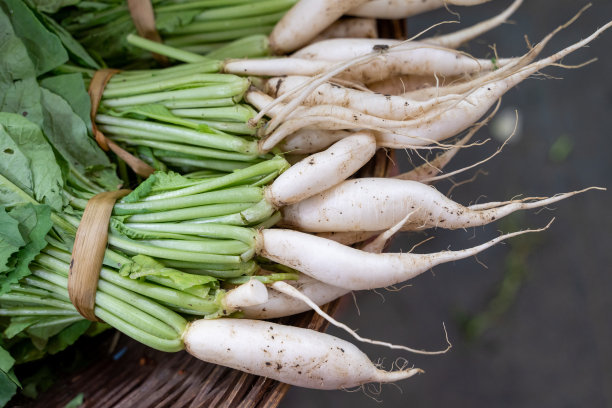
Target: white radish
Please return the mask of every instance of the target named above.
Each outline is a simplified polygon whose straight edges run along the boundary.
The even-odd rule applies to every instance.
[[[418,75],[434,75],[451,76],[490,71],[504,65],[512,63],[517,59],[502,59],[494,61],[486,59],[477,59],[457,51],[427,44],[407,42],[396,44],[396,40],[383,40],[365,39],[361,40],[339,39],[331,39],[312,44],[308,47],[328,47],[328,54],[338,54],[338,58],[333,60],[314,60],[295,56],[286,58],[226,60],[221,71],[239,75],[273,76],[296,75],[313,76],[330,72],[339,67],[341,72],[335,75],[342,79],[361,82],[366,84],[376,82],[395,75],[413,74]]]
[[[425,184],[409,180],[366,178],[344,181],[335,187],[295,204],[282,208],[283,220],[281,224],[309,232],[376,231],[389,228],[401,221],[408,213],[415,212],[409,222],[404,225],[403,230],[416,230],[439,227],[449,229],[465,228],[484,225],[518,210],[523,210],[542,207],[594,188],[561,194],[548,198],[535,199],[531,202],[517,202],[497,203],[494,208],[482,209],[462,206],[446,197],[434,188]]]
[[[309,42],[317,35],[339,18],[348,10],[358,6],[367,0],[301,0],[291,8],[275,26],[272,32],[269,36],[269,42],[271,50],[276,54],[284,54],[299,48]]]
[[[527,230],[503,235],[480,245],[468,249],[427,254],[395,253],[372,254],[343,245],[336,242],[305,233],[283,229],[270,229],[261,231],[258,240],[259,253],[266,258],[290,267],[328,284],[352,290],[365,290],[385,287],[409,280],[437,265],[470,257],[506,239],[525,233],[544,230]]]
[[[458,95],[450,95],[445,97],[432,99],[425,101],[415,101],[401,96],[385,95],[347,88],[331,83],[326,83],[319,86],[309,95],[304,99],[303,104],[310,106],[325,105],[336,105],[381,118],[402,121],[411,119],[447,101],[457,101],[462,97]],[[308,82],[309,77],[289,76],[291,77],[273,78],[266,82],[265,90],[269,95],[276,97],[289,93],[297,87]]]
[[[349,77],[367,83],[377,81],[393,75],[406,74],[422,75],[427,74],[435,74],[446,76],[474,73],[492,70],[515,60],[511,59],[498,60],[494,62],[489,59],[477,59],[464,53],[442,47],[415,41],[404,41],[385,39],[330,39],[312,44],[293,54],[292,58],[322,61],[344,62],[359,57],[365,56],[378,51],[383,58],[376,58],[366,63],[349,68],[347,72]]]
[[[292,166],[278,177],[265,191],[265,196],[269,202],[277,208],[283,206],[295,203],[326,190],[344,180],[353,174],[369,161],[376,151],[376,142],[374,137],[366,132],[359,132],[337,142],[325,151],[312,155]]]
[[[398,232],[402,229],[403,226],[407,223],[414,212],[411,212],[399,222],[395,225],[380,234],[370,241],[362,245],[360,249],[363,251],[373,253],[382,253],[389,240]]]
[[[238,286],[226,293],[223,299],[224,308],[227,310],[239,310],[245,307],[262,304],[268,301],[268,291],[265,285],[256,279],[252,278],[248,282]]]
[[[321,238],[328,239],[339,243],[345,245],[352,245],[361,242],[365,241],[377,235],[380,231],[346,231],[344,232],[324,232],[313,234]]]
[[[377,24],[375,19],[367,18],[348,18],[336,21],[313,39],[312,42],[322,41],[323,40],[333,38],[378,38]]]
[[[438,86],[442,86],[448,83],[455,83],[462,80],[464,76],[458,77],[438,77],[431,75],[401,75],[399,76],[393,76],[380,81],[368,84],[368,88],[372,91],[386,95],[398,95],[407,94],[405,97],[414,100],[423,100],[426,99],[421,97],[417,99],[412,98],[407,93],[418,90]]]
[[[218,319],[216,320],[199,320],[189,324],[183,336],[186,349],[192,355],[202,360],[281,381],[288,384],[315,389],[339,389],[355,387],[370,382],[384,383],[397,381],[408,378],[422,371],[414,368],[389,372],[379,369],[353,344],[326,334],[307,329],[280,325],[264,321],[240,319]]]
[[[466,129],[482,116],[499,98],[516,85],[542,69],[555,63],[572,52],[584,46],[594,39],[603,31],[612,26],[612,22],[607,24],[588,37],[548,57],[519,69],[518,71],[496,80],[486,82],[470,92],[460,101],[442,103],[436,108],[414,121],[406,121],[405,126],[397,126],[392,122],[388,122],[390,132],[378,132],[377,137],[377,142],[379,146],[402,148],[420,146],[446,139],[453,136]],[[372,125],[362,127],[380,129],[380,123],[360,115],[358,122],[368,121]]]
[[[257,305],[242,308],[242,312],[246,318],[257,319],[269,319],[287,316],[303,312],[312,309],[309,305],[300,300],[277,291],[272,288],[269,292],[269,298],[267,302]],[[290,282],[293,286],[306,296],[312,300],[318,305],[322,305],[332,301],[346,294],[349,290],[326,284],[301,273],[299,279],[295,282]]]
[[[330,68],[333,64],[326,61],[316,61],[294,58],[271,58],[267,59],[231,59],[224,62],[222,72],[229,73],[233,73],[237,75],[272,76],[295,75],[316,75],[325,71]]]
[[[344,130],[338,130],[334,131],[330,130],[310,129],[303,128],[293,133],[284,139],[278,146],[281,150],[281,151],[299,154],[309,154],[318,152],[328,147],[335,142],[349,136],[355,132]]]
[[[388,19],[396,19],[405,18],[429,11],[449,5],[466,6],[471,6],[485,3],[491,0],[370,0],[364,4],[348,11],[347,14],[353,16],[377,18]]]

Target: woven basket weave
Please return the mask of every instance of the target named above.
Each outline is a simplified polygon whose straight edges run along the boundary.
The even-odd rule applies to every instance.
[[[116,358],[109,352],[109,336],[107,342],[87,351],[100,356],[87,368],[59,381],[34,401],[23,406],[30,408],[63,407],[77,395],[83,392],[84,400],[82,407],[93,408],[131,408],[135,407],[178,408],[273,408],[278,406],[290,386],[280,382],[197,360],[185,352],[170,354],[151,349],[122,335],[112,348]],[[393,173],[393,153],[381,149],[375,156],[359,173],[359,177],[383,177]],[[326,329],[328,323],[314,312],[309,312],[277,320],[281,323],[322,331]],[[379,21],[379,33],[382,38],[405,38],[405,25],[399,21]],[[337,300],[321,308],[332,316],[341,300]],[[125,355],[117,359],[117,350],[126,350]]]

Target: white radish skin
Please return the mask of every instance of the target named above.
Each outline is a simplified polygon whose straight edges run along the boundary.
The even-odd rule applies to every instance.
[[[401,229],[408,221],[413,214],[414,213],[410,213],[398,223],[380,234],[370,241],[362,245],[360,248],[363,251],[373,253],[382,253],[389,240],[398,232],[402,230]]]
[[[473,117],[465,118],[465,103],[449,101],[447,102],[456,106],[461,104],[460,109],[449,108],[444,105],[416,119],[403,121],[382,118],[335,105],[321,105],[303,108],[298,115],[294,113],[284,120],[282,124],[259,142],[259,151],[268,152],[283,140],[287,136],[304,128],[332,130],[349,129],[364,129],[376,130],[377,144],[382,147],[405,148],[427,145],[452,136],[467,128],[486,112],[476,112]],[[438,123],[435,119],[443,115],[449,120]],[[458,122],[451,122],[451,120],[458,120]]]
[[[186,349],[191,355],[204,361],[218,364],[301,387],[316,389],[339,389],[355,387],[370,382],[384,383],[397,381],[408,378],[420,372],[419,368],[389,372],[376,368],[366,355],[351,343],[326,334],[307,329],[281,325],[264,321],[240,319],[217,319],[215,320],[199,320],[189,324],[183,336]]]
[[[405,18],[436,9],[447,5],[470,6],[486,3],[491,0],[372,0],[362,5],[349,10],[346,14],[354,16],[387,19],[394,19]]]
[[[327,232],[315,233],[316,236],[334,241],[344,245],[352,245],[356,243],[362,242],[367,240],[378,234],[382,231],[349,231],[345,232]]]
[[[223,299],[224,308],[230,310],[239,310],[245,307],[257,305],[264,303],[268,301],[268,291],[265,285],[256,279],[250,279],[248,282],[228,291]]]
[[[500,59],[494,63],[490,60],[483,59],[479,60],[456,51],[425,44],[407,43],[388,50],[381,54],[374,47],[393,40],[374,40],[364,39],[371,44],[360,45],[361,58],[371,55],[365,63],[357,63],[345,69],[338,77],[367,84],[383,80],[391,76],[411,74],[420,75],[434,75],[451,76],[489,71],[497,67],[512,63],[514,59]],[[352,59],[349,55],[346,59],[331,61],[306,59],[294,57],[265,59],[229,60],[225,62],[221,72],[239,75],[276,76],[296,75],[313,76],[332,70],[338,63],[347,63]],[[310,46],[332,42],[338,42],[326,46],[346,47],[341,41],[358,41],[333,39],[316,43]],[[374,50],[381,55],[372,54]],[[328,52],[333,55],[333,49]]]
[[[377,38],[378,34],[376,20],[369,18],[349,18],[347,19],[338,20],[327,28],[312,40],[312,42],[316,42],[333,38]]]
[[[415,213],[405,225],[402,230],[418,230],[436,227],[450,229],[466,228],[484,225],[518,210],[523,210],[542,207],[564,199],[587,190],[561,194],[532,202],[514,202],[499,204],[494,208],[483,209],[463,206],[449,199],[434,188],[425,184],[410,180],[363,178],[344,182],[329,190],[293,205],[283,208],[283,225],[310,232],[374,231],[390,228],[401,221],[409,213]]]
[[[278,177],[265,191],[265,196],[268,202],[278,208],[298,202],[328,189],[345,180],[358,170],[374,156],[376,149],[376,139],[368,132],[359,132],[337,142],[324,151],[312,155],[292,166]]]
[[[269,292],[269,298],[267,302],[262,304],[248,307],[242,309],[244,316],[251,319],[269,319],[287,316],[296,314],[311,310],[307,304],[300,300],[271,289]],[[300,274],[298,281],[294,282],[288,282],[318,305],[322,305],[330,302],[346,294],[350,290],[329,285],[312,278],[307,275]]]
[[[294,58],[272,58],[268,59],[243,59],[227,60],[222,68],[222,72],[240,75],[271,76],[296,75],[317,75],[329,69],[333,64],[327,61],[316,61]]]
[[[291,8],[275,26],[272,32],[269,36],[269,42],[271,50],[276,54],[284,54],[299,48],[311,41],[314,37],[341,17],[347,11],[362,4],[367,0],[301,0]]]
[[[318,152],[328,147],[335,142],[351,135],[354,132],[343,130],[331,130],[309,129],[300,129],[287,137],[278,145],[282,151],[300,154],[309,154]]]
[[[274,101],[274,99],[268,95],[261,91],[253,87],[252,87],[245,93],[244,97],[245,101],[246,101],[258,110],[262,110]],[[282,105],[277,105],[269,109],[268,114],[271,117],[278,115]]]
[[[451,95],[426,101],[415,101],[400,96],[384,95],[352,89],[329,83],[318,86],[302,103],[309,106],[324,105],[337,105],[377,117],[401,121],[411,119],[446,101],[458,101],[461,97],[457,95]],[[292,77],[272,78],[266,82],[265,92],[275,97],[285,94],[308,81],[309,77]]]
[[[260,232],[258,240],[259,253],[266,258],[290,267],[328,284],[352,290],[367,290],[385,287],[409,280],[437,265],[470,257],[508,238],[531,231],[527,230],[503,235],[485,243],[468,249],[456,251],[446,251],[428,254],[394,253],[372,254],[340,244],[336,242],[305,233],[283,229],[268,229]]]
[[[455,76],[451,77],[444,77],[429,75],[402,75],[400,76],[393,76],[386,79],[369,84],[368,87],[371,91],[387,95],[394,95],[399,96],[417,90],[438,86],[443,86],[447,83],[454,83],[463,80],[463,76],[459,77]],[[422,101],[427,99],[421,98],[418,99],[410,98],[408,94],[404,96],[405,98],[416,101]]]
[[[346,61],[367,55],[377,51],[382,53],[383,58],[374,59],[366,63],[354,66],[346,70],[346,76],[367,83],[375,82],[393,75],[408,74],[422,75],[427,74],[434,74],[449,76],[488,71],[513,61],[513,59],[499,60],[494,64],[490,59],[477,59],[454,50],[415,41],[405,42],[388,39],[331,39],[312,44],[293,54],[291,58],[336,62]]]

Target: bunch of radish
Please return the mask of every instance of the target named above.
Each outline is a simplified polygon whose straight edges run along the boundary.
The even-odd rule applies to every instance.
[[[522,56],[510,58],[479,59],[457,50],[460,45],[505,22],[523,1],[516,0],[500,14],[472,27],[448,35],[407,41],[376,39],[322,39],[343,32],[373,37],[372,25],[366,21],[333,23],[342,15],[376,18],[405,17],[446,5],[476,5],[487,0],[341,1],[302,0],[282,18],[270,36],[270,46],[278,54],[296,50],[291,56],[258,60],[205,61],[201,56],[130,37],[129,42],[189,63],[163,70],[120,72],[109,82],[94,120],[113,141],[125,144],[159,170],[175,167],[195,170],[190,174],[157,173],[114,206],[100,292],[95,304],[97,316],[138,340],[169,352],[185,349],[198,358],[304,387],[330,389],[354,387],[369,382],[393,382],[421,372],[413,367],[387,372],[379,369],[354,345],[325,334],[256,320],[285,316],[315,308],[354,290],[369,290],[402,283],[442,263],[468,258],[506,239],[545,228],[512,232],[466,249],[425,254],[381,252],[394,233],[440,228],[457,229],[486,225],[513,212],[543,207],[596,187],[556,195],[465,206],[450,199],[429,184],[458,150],[464,147],[485,121],[478,123],[509,89],[587,44],[612,25],[608,23],[583,40],[545,58],[537,59],[558,28]],[[68,302],[65,287],[70,249],[50,234],[27,291],[49,291],[66,314],[79,318]],[[446,149],[436,160],[395,178],[351,178],[381,149]],[[53,220],[66,236],[73,234],[85,205],[97,189],[83,189],[76,181],[61,194],[69,211]],[[151,286],[180,286],[163,275],[176,273],[183,278],[207,274],[233,285],[230,290],[211,289],[197,279],[195,286],[159,289]],[[3,176],[0,184],[30,205],[39,203]],[[259,256],[290,270],[290,274],[267,274]],[[105,297],[111,292],[134,299],[134,306],[114,303]],[[134,309],[135,323],[116,314],[114,307]],[[190,303],[198,290],[209,302],[199,306]],[[405,347],[363,339],[349,330],[359,340],[409,350]],[[141,265],[126,256],[149,256]],[[130,286],[127,277],[142,280],[140,287]],[[239,311],[248,319],[224,318]],[[208,317],[189,321],[180,314]],[[448,141],[465,131],[469,133],[454,143]],[[318,13],[316,24],[307,15]],[[333,24],[326,35],[316,36]],[[342,325],[326,315],[333,324]]]
[[[256,233],[254,253],[303,273],[294,287],[276,281],[267,302],[242,308],[247,318],[272,318],[300,312],[337,298],[350,291],[379,288],[403,282],[441,263],[467,258],[501,241],[529,231],[510,233],[469,249],[428,254],[380,254],[385,242],[397,231],[421,231],[428,228],[458,229],[484,225],[518,210],[545,206],[589,189],[540,198],[462,206],[426,184],[433,167],[437,173],[482,124],[476,124],[510,88],[592,41],[612,24],[605,25],[590,36],[546,58],[536,60],[550,39],[566,25],[559,27],[522,56],[511,58],[477,59],[455,48],[506,21],[523,1],[515,0],[505,11],[487,21],[448,35],[410,41],[375,39],[335,39],[315,41],[287,57],[258,60],[230,60],[223,63],[222,72],[258,77],[243,98],[260,112],[249,121],[260,137],[255,153],[262,155],[272,151],[286,151],[294,164],[265,189],[264,199],[269,207],[280,211],[279,225],[292,229],[266,228]],[[357,363],[345,352],[329,355],[334,343],[324,345],[317,356],[290,355],[284,345],[294,341],[294,329],[262,325],[266,345],[260,348],[276,350],[273,358],[246,364],[257,357],[234,354],[239,344],[213,350],[190,333],[184,338],[199,345],[186,347],[204,359],[302,386],[317,388],[349,387],[370,381],[395,381],[394,375],[347,378]],[[313,40],[320,31],[350,9],[359,15],[378,3],[361,1],[300,2],[278,23],[269,40],[277,52],[291,51]],[[441,148],[448,151],[439,157],[440,167],[428,164],[396,179],[370,178],[347,179],[372,157],[378,148],[423,149]],[[261,323],[224,320],[207,324],[229,331],[232,343],[242,337],[246,326],[255,327]],[[404,4],[406,16],[448,3],[444,2],[414,2],[414,9]],[[303,364],[330,366],[328,374],[304,374]],[[145,200],[172,199],[184,194],[179,190],[162,193]],[[317,6],[325,9],[316,25],[304,17],[305,13],[319,12]],[[469,134],[453,145],[445,141],[472,127]],[[360,250],[345,245],[375,238]],[[199,60],[183,53],[173,55],[186,61]],[[396,375],[405,377],[419,372],[411,369]],[[148,43],[132,38],[136,43],[149,48]],[[470,5],[483,2],[461,2],[455,4]],[[204,322],[192,325],[194,329],[205,326]],[[152,46],[156,52],[164,52],[163,48]],[[291,39],[287,45],[278,39]]]

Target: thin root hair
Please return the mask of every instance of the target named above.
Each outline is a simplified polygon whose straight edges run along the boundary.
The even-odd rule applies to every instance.
[[[413,246],[408,252],[408,253],[412,253],[414,250],[415,249],[425,243],[435,238],[435,236],[431,236],[427,238],[414,245]]]
[[[452,184],[447,193],[446,196],[450,198],[451,194],[454,190],[456,188],[465,184],[467,184],[475,181],[479,175],[482,175],[487,176],[488,174],[489,173],[484,170],[480,169],[478,169],[474,174],[473,176],[465,180],[458,182],[453,181],[455,180],[449,179],[449,180]]]

